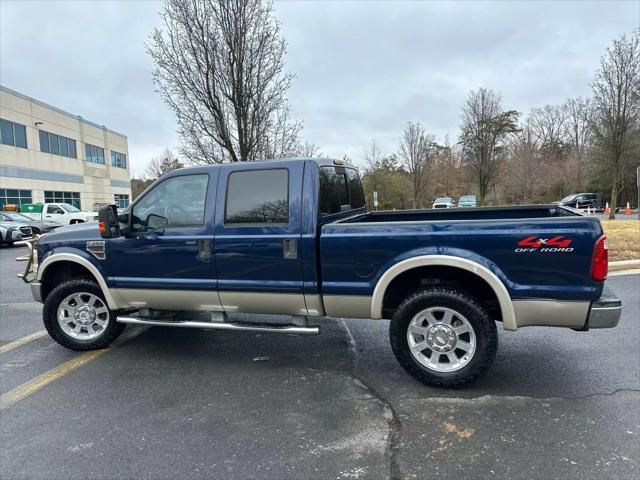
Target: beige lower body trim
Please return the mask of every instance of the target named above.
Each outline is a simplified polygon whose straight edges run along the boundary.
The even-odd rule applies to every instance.
[[[568,301],[546,300],[514,300],[513,305],[518,328],[526,326],[551,326],[577,328],[582,328],[585,324],[587,317],[590,303],[587,301]]]
[[[325,316],[325,311],[321,294],[305,294],[304,298],[308,313],[307,316]]]
[[[219,294],[225,312],[231,312],[282,315],[308,315],[308,311],[302,294],[259,293],[253,292],[240,292],[220,291]]]
[[[164,310],[187,310],[210,311],[223,311],[218,293],[214,291],[173,290],[151,289],[138,289],[120,288],[118,289],[112,289],[128,308],[148,308]]]
[[[323,299],[326,315],[332,317],[363,318],[371,318],[371,302],[372,298],[369,296],[359,296],[351,295],[347,296],[337,295],[324,295]]]

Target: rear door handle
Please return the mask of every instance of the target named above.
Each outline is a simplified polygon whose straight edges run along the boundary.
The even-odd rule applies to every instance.
[[[297,243],[297,239],[284,239],[283,242],[283,255],[285,259],[298,259]]]

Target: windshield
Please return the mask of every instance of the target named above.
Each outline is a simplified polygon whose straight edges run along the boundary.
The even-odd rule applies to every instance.
[[[475,201],[475,196],[463,196],[459,198],[460,202],[471,201]]]
[[[10,218],[11,220],[16,221],[32,221],[32,218],[26,216],[19,213],[9,212],[3,212],[3,215]]]
[[[567,196],[562,199],[561,202],[567,202],[572,200],[577,196],[576,194],[572,194],[572,195]]]
[[[435,200],[435,203],[446,203],[451,202],[451,198],[449,197],[440,197]]]
[[[65,210],[70,213],[73,213],[80,212],[80,210],[74,206],[66,203],[63,203],[59,205]]]

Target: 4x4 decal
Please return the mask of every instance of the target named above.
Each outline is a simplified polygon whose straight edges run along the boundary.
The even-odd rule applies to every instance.
[[[574,248],[570,247],[572,240],[561,236],[556,236],[549,238],[538,238],[534,236],[529,236],[518,241],[518,246],[522,248],[515,248],[515,253],[536,252],[566,252],[564,253],[573,252]]]

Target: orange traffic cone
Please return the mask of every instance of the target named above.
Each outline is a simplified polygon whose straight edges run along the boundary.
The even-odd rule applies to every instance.
[[[625,213],[626,216],[630,216],[631,215],[631,211],[629,202],[628,201],[626,206]]]
[[[604,209],[604,214],[605,216],[609,215],[610,211],[609,210],[609,206],[608,202],[606,202],[605,211]]]
[[[577,201],[576,204],[575,209],[578,210],[579,209],[579,205]]]
[[[589,215],[590,217],[591,213],[590,206],[587,206],[587,215]]]

